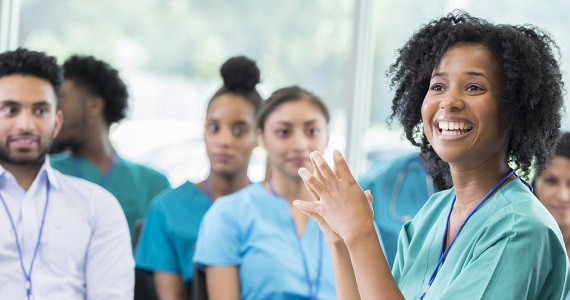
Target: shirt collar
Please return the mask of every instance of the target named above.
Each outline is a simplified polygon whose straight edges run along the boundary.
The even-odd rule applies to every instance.
[[[58,178],[55,171],[51,166],[49,157],[50,156],[46,155],[45,160],[36,177],[41,176],[45,173],[47,175],[46,177],[52,187],[59,189],[60,186]],[[8,171],[1,165],[0,166],[0,177],[1,177],[5,176]]]
[[[56,172],[51,165],[49,155],[46,155],[46,158],[42,167],[40,170],[39,174],[42,174],[42,172],[46,172],[47,176],[47,178],[49,181],[51,186],[52,186],[57,189],[59,189],[60,188],[59,179],[57,175],[56,176]]]

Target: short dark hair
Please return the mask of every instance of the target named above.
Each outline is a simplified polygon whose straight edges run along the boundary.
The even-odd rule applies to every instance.
[[[126,85],[119,76],[119,72],[107,63],[92,56],[85,56],[73,55],[67,59],[63,65],[65,79],[72,80],[77,85],[91,95],[102,97],[105,105],[103,115],[108,126],[125,118],[128,105],[128,93]]]
[[[19,75],[34,76],[49,81],[54,90],[58,104],[60,103],[59,96],[59,91],[63,80],[62,77],[62,70],[54,57],[50,56],[43,52],[34,51],[23,48],[19,48],[12,51],[7,51],[0,54],[0,77],[19,74]]]
[[[328,125],[330,118],[330,114],[325,104],[318,96],[298,86],[292,86],[279,89],[272,93],[272,95],[265,101],[263,103],[257,117],[257,128],[263,131],[264,129],[265,122],[268,117],[276,108],[285,103],[304,100],[310,101],[313,104],[320,109]]]
[[[259,109],[262,101],[262,97],[258,92],[255,87],[260,81],[260,71],[255,62],[252,60],[244,56],[230,57],[221,67],[220,71],[223,81],[223,86],[218,89],[211,98],[207,106],[208,111],[213,102],[219,97],[225,94],[232,94],[243,97],[246,101],[252,105],[256,114]]]
[[[455,11],[440,19],[432,21],[418,30],[399,51],[399,56],[387,73],[391,77],[391,87],[395,89],[390,120],[397,118],[403,126],[407,139],[420,148],[422,155],[432,173],[449,175],[449,165],[441,160],[432,148],[423,132],[421,112],[422,103],[428,89],[432,72],[448,49],[459,43],[468,43],[481,45],[490,52],[502,71],[506,86],[500,101],[500,107],[505,111],[512,124],[507,150],[508,160],[526,180],[534,164],[539,173],[549,162],[558,139],[563,101],[563,84],[559,64],[553,53],[553,49],[558,49],[554,41],[543,31],[531,25],[518,26],[508,25],[495,25],[461,11]]]

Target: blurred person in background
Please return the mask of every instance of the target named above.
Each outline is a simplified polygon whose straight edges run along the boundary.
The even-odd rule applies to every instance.
[[[132,237],[135,238],[135,223],[144,217],[151,200],[160,192],[171,187],[165,175],[149,167],[126,160],[118,155],[109,138],[109,130],[111,125],[124,119],[128,105],[128,91],[117,70],[105,62],[90,56],[72,56],[63,63],[64,79],[60,93],[64,121],[60,134],[56,139],[54,152],[67,150],[71,152],[52,155],[51,165],[63,173],[85,179],[101,186],[113,194],[118,200],[126,216]]]
[[[535,194],[538,198],[553,216],[560,228],[563,236],[567,252],[569,254],[570,238],[570,132],[562,133],[561,138],[555,149],[554,156],[549,166],[537,176],[533,184]]]
[[[190,283],[193,277],[192,260],[200,223],[205,213],[219,197],[238,191],[251,183],[247,175],[249,162],[252,151],[256,145],[255,128],[255,116],[263,100],[255,87],[260,81],[260,72],[254,61],[242,56],[229,58],[222,66],[220,72],[224,83],[215,93],[208,103],[204,131],[204,139],[210,166],[210,172],[205,180],[196,184],[187,182],[175,189],[167,191],[159,195],[149,209],[135,254],[137,268],[151,272],[159,299],[188,299]]]
[[[413,153],[376,163],[360,178],[359,183],[363,190],[369,190],[374,197],[372,204],[374,209],[374,219],[378,226],[383,247],[389,266],[392,266],[396,254],[398,237],[403,224],[412,219],[432,194],[441,190],[449,188],[444,179],[432,178],[418,153]]]

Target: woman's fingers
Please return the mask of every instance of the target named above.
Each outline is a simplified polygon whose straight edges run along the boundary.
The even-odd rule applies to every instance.
[[[316,193],[317,195],[321,195],[325,193],[326,191],[326,186],[318,179],[306,169],[301,167],[298,171],[298,173],[303,180],[306,186]]]
[[[331,180],[338,179],[320,152],[316,151],[315,151],[310,154],[310,158],[313,163],[314,166],[316,171],[320,172],[320,173],[324,179],[325,180]]]
[[[320,215],[320,213],[321,207],[320,202],[310,202],[298,200],[296,200],[292,203],[303,212],[307,215],[307,212],[315,213],[319,215]]]
[[[310,192],[314,199],[318,201],[319,199],[320,201],[320,196],[306,183],[308,182],[303,181],[307,190]]]
[[[324,178],[318,167],[313,159],[310,159],[312,166],[313,164],[314,173],[315,177],[320,180],[320,181],[324,183]]]
[[[348,180],[348,182],[356,182],[356,181],[352,175],[350,170],[346,161],[342,155],[338,150],[334,150],[333,153],[334,168],[336,176],[341,179],[346,180]]]

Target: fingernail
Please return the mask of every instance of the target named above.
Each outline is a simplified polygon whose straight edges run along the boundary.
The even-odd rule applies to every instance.
[[[315,162],[319,163],[323,163],[324,162],[324,158],[322,156],[319,152],[315,151],[313,155],[313,160],[314,158]]]
[[[296,206],[300,206],[300,201],[296,200],[294,202],[293,200],[293,205]]]
[[[336,148],[333,152],[333,158],[336,160],[340,160],[342,159],[342,155],[339,150],[336,150]]]
[[[310,173],[307,169],[303,168],[301,168],[298,170],[298,174],[304,179],[308,179],[310,175]]]

